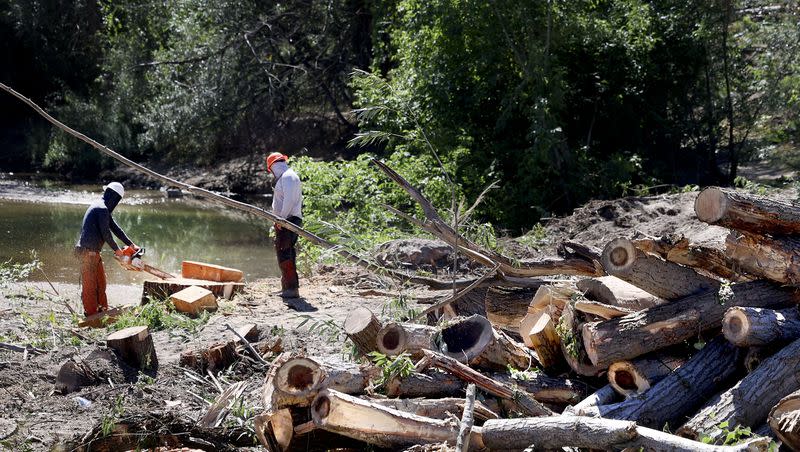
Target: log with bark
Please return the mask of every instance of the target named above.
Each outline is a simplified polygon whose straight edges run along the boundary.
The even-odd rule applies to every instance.
[[[437,329],[431,326],[415,324],[390,322],[381,328],[376,337],[377,349],[382,353],[389,356],[395,356],[405,352],[409,354],[414,358],[419,358],[423,356],[422,350],[426,349],[430,350],[435,349],[434,338],[437,333]]]
[[[677,368],[685,363],[686,358],[673,354],[657,353],[653,356],[648,355],[631,360],[615,362],[609,367],[607,377],[610,384],[618,393],[626,397],[630,397],[644,393],[656,383],[661,380]]]
[[[635,247],[632,241],[624,238],[618,238],[608,243],[603,251],[602,261],[605,269],[609,274],[624,280],[654,295],[667,300],[673,300],[699,293],[717,290],[720,282],[699,274],[692,269],[662,259],[654,256],[649,256]]]
[[[609,405],[617,402],[620,396],[611,385],[606,385],[597,390],[593,393],[576,404],[565,409],[563,414],[580,416],[589,415],[599,415],[598,406]]]
[[[768,424],[772,432],[782,441],[784,445],[795,451],[800,450],[800,391],[795,391],[780,400],[770,411],[768,417]]]
[[[580,280],[576,283],[577,289],[587,298],[591,300],[595,300],[605,304],[635,311],[667,303],[664,299],[643,290],[615,276],[605,276],[597,278],[588,278]]]
[[[152,337],[147,326],[134,326],[117,331],[109,335],[106,340],[107,346],[112,349],[127,363],[134,367],[145,369],[154,369],[158,367],[158,361]]]
[[[364,442],[316,428],[310,420],[310,415],[307,408],[300,410],[292,407],[273,411],[268,411],[256,416],[254,420],[254,430],[259,441],[269,452],[279,452],[294,451],[298,452],[312,450],[360,450],[367,446]],[[324,446],[324,449],[319,449],[319,446]],[[317,447],[308,447],[315,444]]]
[[[464,410],[465,402],[464,398],[457,398],[451,397],[447,398],[429,399],[425,398],[399,399],[395,398],[385,399],[369,399],[372,403],[421,416],[438,419],[450,419],[454,416],[458,416]],[[483,421],[490,419],[496,419],[500,416],[480,401],[474,401],[474,415],[476,420]]]
[[[447,356],[476,367],[487,369],[505,369],[509,366],[519,369],[527,369],[535,359],[528,349],[491,325],[485,317],[475,315],[470,317],[455,320],[441,330],[440,336],[441,340],[440,351]]]
[[[405,377],[395,377],[385,384],[385,391],[387,396],[392,397],[414,398],[418,397],[433,398],[458,396],[463,394],[466,385],[463,380],[449,373],[433,369],[422,372],[415,372]]]
[[[735,261],[740,271],[749,273],[758,277],[786,284],[797,285],[800,281],[800,239],[793,237],[773,237],[737,231],[731,231],[726,240],[726,251],[730,258]]]
[[[614,362],[634,358],[656,350],[680,343],[695,336],[700,332],[721,327],[723,317],[726,310],[732,306],[774,307],[784,307],[797,303],[800,297],[793,289],[780,287],[765,281],[754,281],[723,286],[723,290],[696,295],[615,319],[583,324],[583,343],[591,362],[600,367],[610,366]]]
[[[710,187],[703,190],[695,200],[695,211],[699,220],[707,223],[759,234],[795,234],[800,233],[800,208],[791,204],[724,188]]]
[[[371,310],[365,307],[359,307],[350,311],[345,320],[343,327],[344,331],[348,338],[352,340],[361,355],[366,355],[379,349],[377,342],[377,336],[382,326],[380,322]]]
[[[528,311],[528,308],[538,288],[512,288],[492,287],[486,292],[485,299],[485,303],[486,317],[492,324],[505,330],[517,332],[521,321]]]
[[[489,374],[489,377],[497,381],[510,387],[515,386],[529,394],[536,400],[543,403],[554,405],[568,405],[578,403],[589,395],[589,387],[584,383],[576,379],[551,377],[538,372],[535,373],[524,373],[518,378],[513,378],[509,373],[495,373]]]
[[[787,342],[795,339],[800,338],[800,312],[796,307],[783,310],[775,310],[763,308],[739,307],[733,307],[728,309],[724,315],[722,328],[724,336],[732,343],[741,347],[762,346],[781,341]]]
[[[727,422],[731,429],[737,426],[757,426],[766,419],[772,407],[784,397],[800,389],[800,340],[795,340],[771,357],[763,361],[757,368],[728,390],[714,397],[693,417],[679,429],[678,434],[691,438],[709,437],[715,440],[726,434],[720,424]]]
[[[236,361],[239,356],[236,350],[236,346],[234,341],[226,341],[212,344],[208,346],[194,347],[185,351],[180,354],[179,363],[181,366],[196,370],[203,374],[209,371],[216,372],[227,367]]]
[[[686,237],[671,235],[662,237],[658,239],[642,239],[633,241],[635,247],[647,253],[658,255],[664,260],[692,268],[700,272],[717,279],[723,278],[730,281],[739,282],[753,280],[751,276],[742,273],[740,266],[725,252],[725,237],[728,231],[718,227],[718,231],[708,235],[703,243],[691,242]]]

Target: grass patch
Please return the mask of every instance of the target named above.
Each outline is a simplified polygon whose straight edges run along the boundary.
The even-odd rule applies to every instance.
[[[108,326],[109,332],[117,331],[126,328],[134,326],[147,326],[150,332],[165,330],[179,330],[189,334],[196,334],[199,328],[209,321],[211,314],[207,311],[203,311],[197,318],[191,318],[180,313],[175,310],[172,304],[162,300],[151,299],[147,304],[137,307],[132,310],[125,313],[118,317],[116,322]]]

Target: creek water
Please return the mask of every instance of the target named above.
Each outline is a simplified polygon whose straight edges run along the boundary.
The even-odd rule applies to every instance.
[[[242,270],[248,279],[280,275],[268,231],[269,223],[240,212],[191,198],[167,199],[161,192],[143,190],[130,192],[113,213],[113,217],[135,244],[146,249],[144,260],[151,265],[174,274],[179,274],[182,260],[191,260],[217,264]],[[53,195],[54,202],[48,202],[47,196],[31,199],[0,199],[0,261],[29,262],[31,250],[35,251],[44,271],[32,273],[30,280],[45,280],[45,275],[52,281],[75,283],[79,282],[80,266],[72,251],[79,235],[83,216],[89,203],[100,196],[100,190],[92,186],[93,192],[61,191]],[[149,274],[124,270],[114,260],[110,248],[105,245],[102,254],[109,284],[140,284]],[[124,246],[118,238],[117,245]]]

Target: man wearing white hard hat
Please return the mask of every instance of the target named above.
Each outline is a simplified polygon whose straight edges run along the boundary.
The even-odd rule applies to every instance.
[[[126,245],[138,249],[110,215],[124,196],[124,187],[119,182],[113,182],[104,187],[103,197],[90,205],[84,216],[80,235],[75,250],[81,261],[81,277],[82,291],[81,295],[85,316],[89,316],[108,309],[106,293],[106,278],[100,253],[104,243],[108,244],[117,256],[123,257],[123,252],[112,237],[112,233]]]

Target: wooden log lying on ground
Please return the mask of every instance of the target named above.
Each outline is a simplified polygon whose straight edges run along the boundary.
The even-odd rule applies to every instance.
[[[405,352],[410,354],[414,358],[419,358],[423,356],[422,350],[426,349],[430,350],[435,349],[433,338],[437,333],[437,329],[431,326],[407,323],[403,324],[393,322],[385,325],[378,333],[376,338],[377,348],[381,353],[390,356],[395,356]]]
[[[583,299],[575,301],[575,310],[588,314],[594,315],[603,319],[608,319],[620,317],[636,312],[630,309],[613,306],[591,300]]]
[[[800,312],[797,307],[781,310],[775,310],[763,308],[739,307],[732,307],[724,314],[722,330],[725,336],[730,342],[740,347],[761,346],[780,341],[789,341],[800,338]]]
[[[603,251],[602,260],[605,270],[610,274],[626,281],[650,293],[667,300],[673,300],[699,293],[718,290],[719,282],[699,274],[690,268],[662,260],[657,257],[647,255],[635,247],[632,241],[624,238],[618,238],[608,243]]]
[[[580,280],[576,283],[577,289],[587,298],[591,300],[595,300],[605,304],[635,311],[667,303],[664,299],[643,290],[615,276],[604,276],[596,278],[587,278]]]
[[[190,286],[171,295],[169,299],[177,311],[192,316],[196,316],[205,311],[215,311],[218,307],[215,295],[210,290],[196,286]]]
[[[424,398],[406,399],[369,399],[372,403],[421,416],[438,419],[449,419],[454,415],[458,415],[464,410],[465,400],[462,398],[451,398],[429,399]],[[497,419],[499,416],[480,401],[474,401],[474,413],[475,419],[482,421],[490,419]]]
[[[423,372],[415,372],[403,378],[396,377],[385,384],[386,396],[393,397],[413,398],[417,397],[432,398],[458,396],[463,394],[466,385],[463,380],[449,373],[436,370],[430,370]]]
[[[531,301],[538,289],[530,288],[511,288],[493,287],[488,289],[485,298],[486,317],[492,324],[503,329],[516,332],[519,328],[520,322],[527,313]]]
[[[519,379],[513,378],[507,373],[493,373],[488,376],[498,382],[510,387],[516,386],[530,395],[536,400],[543,403],[559,405],[564,405],[577,404],[589,395],[589,389],[587,385],[579,380],[563,378],[550,377],[538,372],[537,373],[527,374],[523,377]]]
[[[762,197],[717,187],[710,187],[703,190],[695,200],[695,211],[699,220],[704,222],[729,228],[761,234],[795,234],[800,233],[800,208],[790,204]]]
[[[527,348],[512,339],[502,332],[492,327],[491,323],[484,317],[476,315],[470,317],[454,321],[441,330],[441,342],[440,349],[445,355],[470,365],[486,369],[505,369],[509,366],[519,369],[525,369],[529,367],[534,359]]]
[[[800,450],[800,391],[795,391],[780,400],[770,411],[768,417],[768,424],[772,432],[788,447],[794,451]]]
[[[343,327],[344,331],[348,338],[352,340],[361,356],[379,349],[376,339],[379,332],[382,326],[380,322],[371,310],[365,307],[359,307],[349,312],[346,318]]]
[[[311,405],[311,411],[313,422],[317,427],[382,447],[394,448],[411,445],[447,442],[454,445],[458,431],[458,425],[454,421],[429,418],[408,413],[383,406],[330,389],[325,389],[318,394]],[[472,439],[476,445],[481,444],[480,436],[474,433]]]
[[[201,287],[210,290],[216,297],[229,299],[244,287],[244,283],[219,282],[182,278],[175,278],[163,280],[148,280],[144,281],[143,286],[142,304],[148,303],[150,299],[163,300],[168,298],[173,294],[188,287],[195,286]]]
[[[739,445],[723,447],[705,444],[645,427],[638,427],[635,422],[563,415],[562,416],[489,420],[482,426],[482,437],[484,445],[491,450],[523,450],[534,444],[537,450],[560,449],[564,447],[573,447],[608,450],[681,451],[689,452],[700,451],[719,452],[757,450],[765,450],[770,440],[765,438],[756,438]]]
[[[644,426],[660,429],[666,424],[673,426],[677,425],[712,396],[727,387],[738,368],[740,350],[725,340],[721,335],[707,344],[683,365],[654,385],[644,394],[613,405],[599,406],[597,410],[584,410],[585,413],[614,419],[633,420]]]
[[[206,347],[194,348],[185,351],[180,354],[179,363],[181,366],[193,369],[204,375],[207,371],[216,372],[227,367],[236,361],[239,356],[236,350],[235,342],[231,341],[219,342]]]
[[[294,426],[310,418],[310,413],[301,413],[298,409],[285,408],[275,411],[267,411],[254,417],[254,429],[259,442],[269,451],[275,452],[296,451],[304,451],[309,450],[309,445],[323,445],[329,450],[360,450],[366,445],[362,442],[357,440],[316,428],[311,421],[311,430],[299,429],[301,425],[309,425],[307,423]]]
[[[724,421],[732,428],[738,425],[745,426],[759,425],[767,417],[771,408],[784,397],[800,389],[800,340],[796,340],[771,357],[762,362],[756,369],[741,380],[735,386],[711,399],[698,413],[679,429],[678,434],[691,438],[710,437],[715,440],[725,434],[719,426]]]
[[[647,253],[658,255],[664,260],[686,266],[705,273],[718,279],[723,278],[730,281],[741,282],[753,279],[742,272],[740,266],[726,254],[724,241],[727,231],[718,238],[701,243],[694,243],[682,236],[667,236],[656,240],[650,239],[634,240],[634,245],[639,249]]]
[[[610,384],[617,392],[626,397],[630,397],[644,393],[656,383],[661,380],[677,368],[685,363],[686,359],[680,356],[662,353],[658,353],[652,356],[645,356],[631,360],[614,362],[609,368],[607,376]]]
[[[544,311],[538,311],[525,317],[520,327],[520,333],[525,344],[529,347],[535,350],[538,360],[542,367],[547,368],[554,367],[565,361],[561,349],[561,341],[556,331],[555,325],[553,320],[549,313]]]
[[[117,307],[114,307],[107,310],[95,313],[79,321],[78,326],[82,328],[88,327],[89,328],[103,328],[116,322],[118,318],[133,309],[129,306],[121,306]]]
[[[152,337],[147,326],[134,326],[117,331],[109,335],[106,340],[107,346],[112,349],[126,362],[134,367],[146,369],[154,369],[158,367],[158,361]]]
[[[618,394],[610,384],[602,387],[587,397],[583,399],[576,404],[564,410],[563,414],[580,416],[589,415],[597,415],[599,412],[598,407],[615,403],[620,398]]]
[[[433,351],[426,350],[424,352],[429,361],[430,365],[446,371],[458,377],[467,382],[474,383],[483,390],[498,397],[509,400],[515,404],[520,412],[533,416],[546,416],[554,414],[551,410],[547,408],[537,401],[527,393],[496,381],[465,365],[452,358]]]
[[[730,307],[744,305],[758,307],[784,307],[796,303],[800,297],[793,289],[778,287],[763,280],[736,284],[725,287],[725,291],[705,293],[689,297],[622,317],[583,325],[583,342],[588,356],[595,365],[603,367],[609,366],[614,362],[634,358],[650,352],[676,344],[696,336],[700,332],[721,327],[722,319],[726,310]]]
[[[218,265],[193,261],[183,261],[181,276],[184,278],[196,279],[220,282],[243,282],[244,273],[240,270]]]
[[[726,251],[730,258],[735,261],[740,270],[764,279],[769,279],[784,284],[797,285],[800,281],[800,243],[800,239],[792,237],[772,237],[736,231],[731,231],[726,240]]]

